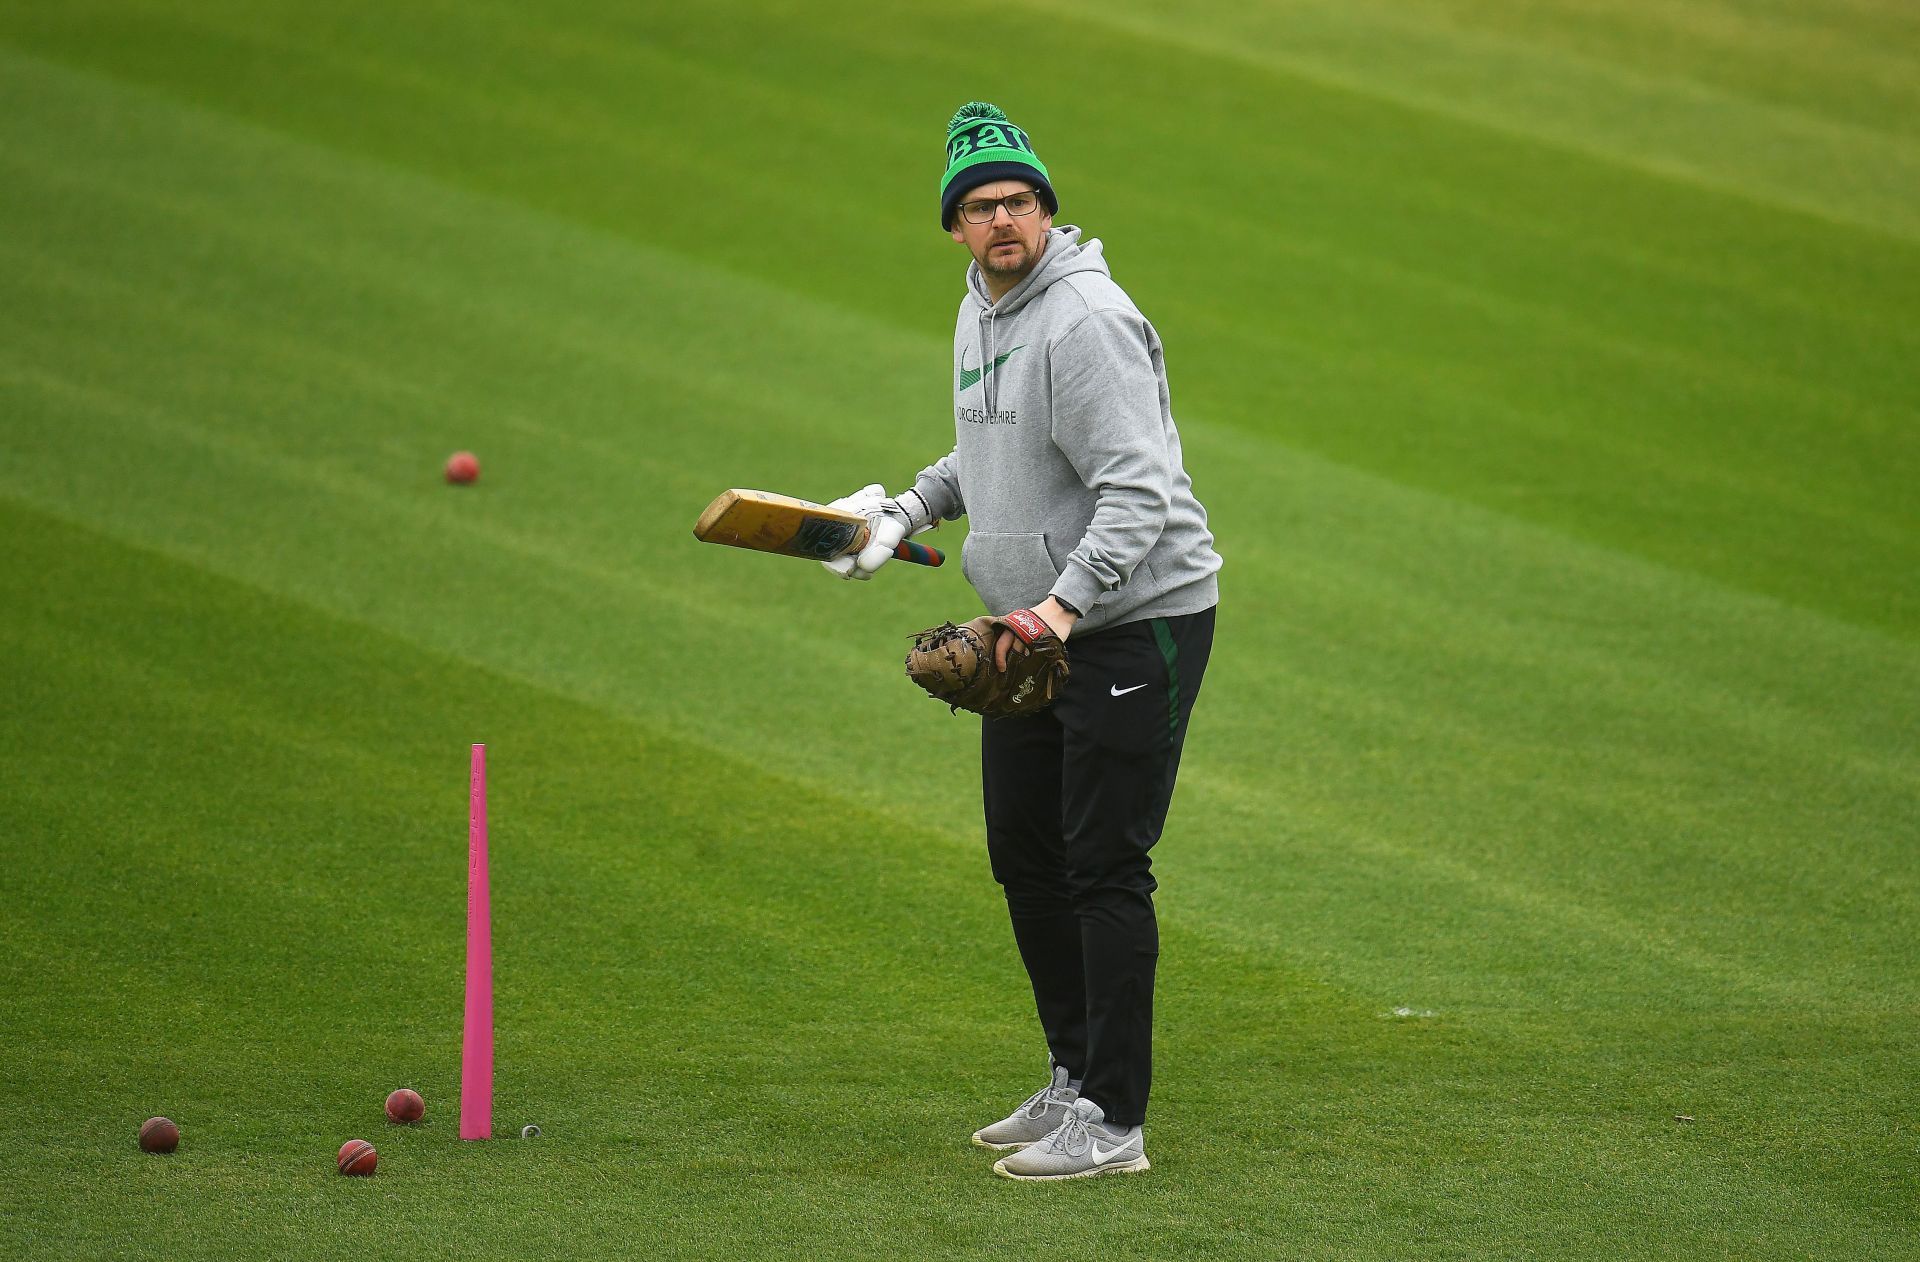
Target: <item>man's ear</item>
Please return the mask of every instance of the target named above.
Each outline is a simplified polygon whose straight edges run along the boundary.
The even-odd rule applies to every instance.
[[[957,226],[949,229],[952,239],[957,243],[964,244],[966,239],[962,230]],[[955,220],[956,226],[959,220]]]

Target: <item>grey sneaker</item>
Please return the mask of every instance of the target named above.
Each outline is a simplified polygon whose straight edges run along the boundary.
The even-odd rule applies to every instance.
[[[1078,1093],[1069,1085],[1068,1070],[1055,1064],[1050,1084],[1034,1094],[1008,1117],[974,1133],[971,1140],[976,1146],[1003,1151],[1020,1149],[1045,1137],[1063,1122]]]
[[[1111,1128],[1104,1124],[1104,1115],[1099,1106],[1089,1099],[1078,1098],[1059,1127],[1039,1141],[995,1163],[993,1172],[1006,1178],[1026,1180],[1056,1180],[1145,1171],[1151,1167],[1145,1153],[1142,1128]]]

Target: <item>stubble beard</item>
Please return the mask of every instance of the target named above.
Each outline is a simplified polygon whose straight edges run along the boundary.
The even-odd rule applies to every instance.
[[[976,259],[983,271],[1003,280],[1017,282],[1031,271],[1039,257],[1037,250],[1023,239],[1017,238],[1010,242],[998,242],[987,245],[985,256]],[[1014,244],[1020,247],[1018,252],[1012,256],[1012,261],[1003,264],[996,261],[995,249],[1004,244]]]

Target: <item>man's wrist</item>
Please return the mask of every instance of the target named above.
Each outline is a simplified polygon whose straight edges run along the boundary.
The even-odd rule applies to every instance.
[[[910,488],[886,501],[886,511],[904,519],[909,535],[934,525],[935,516],[925,498],[916,488]]]
[[[1081,616],[1058,598],[1051,594],[1031,611],[1062,641],[1066,639]]]

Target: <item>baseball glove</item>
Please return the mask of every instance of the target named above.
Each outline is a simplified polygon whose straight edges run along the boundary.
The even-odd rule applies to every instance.
[[[905,663],[908,677],[953,710],[966,709],[992,718],[1041,711],[1061,694],[1070,669],[1062,642],[1039,616],[1029,610],[1018,610],[1002,617],[982,616],[960,626],[950,622],[917,633]],[[995,666],[994,649],[1001,630],[1011,631],[1015,638],[1004,672]]]

